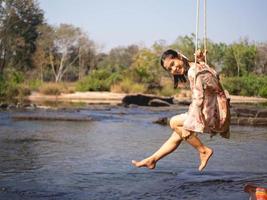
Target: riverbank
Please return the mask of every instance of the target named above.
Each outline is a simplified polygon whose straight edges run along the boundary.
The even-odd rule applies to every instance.
[[[39,93],[32,93],[27,99],[28,103],[24,104],[23,103],[11,104],[0,104],[0,109],[7,110],[25,109],[34,111],[35,109],[50,110],[76,110],[87,109],[98,110],[109,109],[120,106],[132,107],[136,107],[140,106],[145,107],[150,111],[160,112],[177,111],[183,109],[185,113],[191,101],[189,95],[182,94],[172,97],[163,97],[154,95],[142,94],[129,94],[123,93],[101,92],[76,92],[76,93],[56,95],[46,95]],[[267,126],[267,99],[258,97],[247,97],[230,95],[231,103],[231,125],[254,126]],[[74,116],[63,117],[59,115],[54,116],[54,114],[46,113],[41,115],[37,115],[30,113],[30,115],[26,113],[18,116],[12,116],[18,120],[24,119],[33,120],[58,120],[67,121],[71,120],[73,121],[77,120],[79,121],[88,120],[87,117],[81,116],[80,117]],[[168,117],[164,117],[154,121],[157,123],[168,125]]]
[[[129,94],[124,93],[102,92],[77,92],[69,94],[53,95],[45,95],[40,93],[34,92],[29,96],[26,99],[34,103],[46,102],[47,101],[69,102],[83,103],[92,104],[98,104],[117,105],[121,105],[122,103],[123,98],[127,96]],[[257,97],[249,97],[243,96],[229,95],[229,96],[231,100],[231,104],[262,104],[267,103],[267,98]],[[174,97],[174,101],[179,102],[190,102],[192,98],[188,97]]]
[[[77,92],[68,94],[52,95],[46,95],[36,92],[34,92],[29,96],[26,99],[34,103],[39,103],[49,101],[69,102],[78,103],[97,104],[118,105],[122,104],[122,99],[128,94],[123,93],[103,92]]]

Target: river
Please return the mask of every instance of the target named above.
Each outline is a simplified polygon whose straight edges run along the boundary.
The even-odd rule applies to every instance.
[[[131,165],[131,159],[141,159],[149,155],[159,148],[172,132],[168,126],[161,126],[152,122],[160,117],[170,116],[184,112],[187,108],[182,108],[175,111],[171,111],[164,109],[153,109],[142,107],[131,108],[117,107],[103,107],[102,109],[86,108],[75,110],[45,111],[41,110],[27,111],[0,111],[0,199],[8,200],[25,199],[61,199],[76,199],[80,200],[103,199],[158,199],[235,200],[248,199],[248,194],[243,192],[243,188],[246,183],[251,183],[267,187],[267,127],[231,126],[231,139],[227,140],[217,136],[211,138],[207,135],[200,135],[203,142],[214,149],[214,154],[204,172],[198,172],[198,154],[192,147],[184,143],[173,153],[159,162],[155,171],[142,168],[136,168]],[[12,119],[12,115],[19,113],[43,113],[41,112],[60,113],[65,115],[78,114],[91,116],[94,120],[90,122],[42,121],[16,120]]]

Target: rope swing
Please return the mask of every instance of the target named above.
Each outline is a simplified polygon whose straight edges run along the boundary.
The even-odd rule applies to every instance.
[[[195,65],[197,62],[197,57],[198,45],[198,41],[199,25],[199,14],[200,0],[197,0],[197,4],[196,19],[196,26],[195,43]],[[207,65],[207,31],[206,14],[206,0],[204,0],[204,39],[203,37],[204,48],[205,62]]]

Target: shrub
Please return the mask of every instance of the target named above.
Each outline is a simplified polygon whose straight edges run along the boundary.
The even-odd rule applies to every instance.
[[[222,84],[225,89],[229,91],[229,93],[235,95],[254,96],[260,96],[264,97],[267,83],[267,78],[266,76],[262,76],[250,75],[249,76],[237,77],[224,77],[222,80]]]
[[[28,86],[30,90],[35,91],[37,91],[40,86],[41,88],[42,82],[41,80],[34,79],[36,80],[29,80],[27,83]]]
[[[5,99],[8,100],[12,99],[17,96],[18,96],[19,93],[17,85],[11,84],[6,83],[6,86],[4,94]]]
[[[18,87],[18,96],[23,97],[27,96],[31,94],[31,90],[28,85],[24,84],[20,84]]]
[[[47,83],[43,84],[39,89],[39,92],[46,95],[60,95],[63,90],[64,90],[64,88],[61,84],[55,83]]]
[[[24,77],[23,74],[17,71],[9,69],[9,70],[6,71],[5,74],[0,76],[0,97],[1,97],[6,100],[9,100],[15,97],[19,94],[19,85],[24,81]]]
[[[147,88],[144,84],[136,83],[131,80],[132,79],[126,78],[124,79],[120,82],[117,84],[112,85],[111,90],[112,92],[116,92],[131,93],[142,93],[146,92]]]
[[[178,89],[174,89],[173,85],[167,84],[169,85],[164,85],[160,91],[159,89],[156,93],[157,95],[166,96],[172,96],[177,94],[178,92],[179,94],[179,90]]]
[[[88,77],[87,77],[81,80],[77,83],[76,90],[81,91],[108,91],[109,89],[109,87],[107,83],[103,81],[96,79],[90,76]]]
[[[267,86],[265,85],[264,87],[260,89],[259,94],[262,98],[263,97],[267,98]]]
[[[91,72],[91,74],[79,81],[78,82],[76,86],[76,90],[81,91],[108,91],[110,90],[110,86],[121,79],[121,75],[118,73],[112,73],[102,69],[103,70],[95,70]]]
[[[221,81],[224,88],[224,89],[228,90],[229,93],[235,95],[236,95],[240,94],[242,86],[241,88],[241,82],[235,78],[233,77],[229,78],[225,78],[221,80],[223,81]]]
[[[9,83],[9,84],[16,85],[22,83],[24,80],[24,76],[21,72],[13,70],[11,70],[7,72],[7,79]]]

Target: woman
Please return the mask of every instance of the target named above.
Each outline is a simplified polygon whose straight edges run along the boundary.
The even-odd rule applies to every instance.
[[[177,115],[171,118],[170,123],[170,127],[172,128],[173,132],[169,139],[152,155],[141,161],[137,161],[133,160],[131,163],[137,167],[146,167],[150,169],[154,169],[156,165],[157,161],[174,151],[180,144],[184,140],[194,147],[199,153],[200,160],[199,171],[202,171],[206,166],[208,161],[213,154],[213,150],[209,147],[203,144],[196,135],[196,133],[209,133],[213,135],[217,133],[220,133],[222,137],[229,138],[229,132],[230,114],[228,101],[219,81],[218,77],[215,71],[203,62],[202,63],[203,57],[199,58],[197,54],[198,62],[197,63],[191,62],[182,54],[170,49],[163,53],[161,59],[161,64],[163,68],[171,73],[174,77],[174,87],[178,87],[178,81],[186,81],[185,76],[187,73],[192,95],[192,102],[187,113]]]

